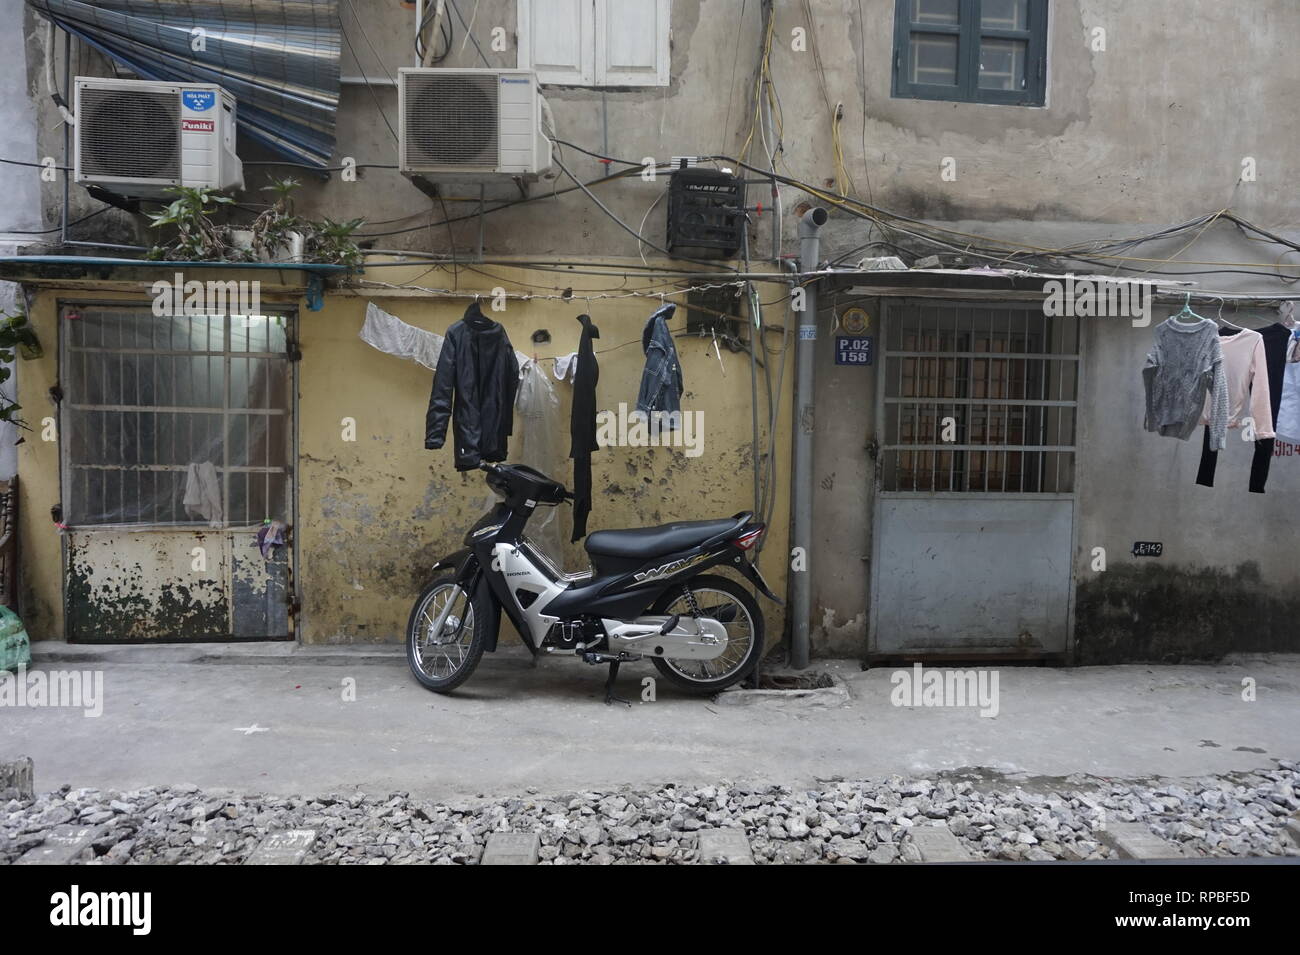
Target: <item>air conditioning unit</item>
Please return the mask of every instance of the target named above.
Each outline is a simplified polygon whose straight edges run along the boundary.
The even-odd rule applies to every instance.
[[[218,85],[77,77],[75,84],[75,142],[74,181],[83,186],[96,186],[129,197],[168,198],[170,187],[207,187],[218,191],[243,189],[242,164],[235,151],[236,101]]]
[[[400,170],[404,175],[451,181],[482,181],[500,177],[534,179],[551,167],[551,144],[542,130],[545,107],[534,72],[516,69],[469,69],[405,68],[399,69]]]

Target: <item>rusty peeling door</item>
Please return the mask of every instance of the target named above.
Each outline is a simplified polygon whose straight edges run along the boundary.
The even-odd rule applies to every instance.
[[[150,304],[64,304],[60,323],[62,503],[65,532],[65,604],[67,639],[74,642],[207,641],[293,637],[291,546],[259,549],[256,535],[270,520],[293,524],[293,315],[283,312],[154,316]]]
[[[1075,496],[1075,455],[1080,343],[1076,319],[1047,319],[1040,308],[912,302],[890,305],[885,317],[883,361],[878,374],[878,460],[874,518],[869,655],[882,657],[1000,655],[1047,657],[1068,651]]]

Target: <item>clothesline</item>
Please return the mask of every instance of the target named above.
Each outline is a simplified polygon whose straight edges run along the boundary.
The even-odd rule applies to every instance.
[[[411,284],[398,284],[366,279],[358,285],[374,286],[398,290],[420,291],[432,297],[450,299],[493,299],[502,298],[519,301],[546,300],[573,302],[590,302],[611,299],[629,299],[634,298],[663,300],[696,292],[744,286],[746,282],[711,283],[663,292],[642,292],[636,291],[569,294],[522,293],[504,292],[495,295],[479,291],[469,291],[446,289],[437,289]]]

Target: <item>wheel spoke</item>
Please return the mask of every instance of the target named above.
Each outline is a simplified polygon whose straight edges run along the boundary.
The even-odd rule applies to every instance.
[[[455,675],[467,660],[469,648],[473,640],[475,624],[472,605],[458,585],[448,584],[428,594],[417,616],[417,630],[411,636],[416,663],[421,672],[436,679],[448,679]],[[464,611],[458,618],[454,612],[458,602],[464,598]],[[442,620],[442,632],[434,632]]]
[[[712,660],[664,658],[665,665],[684,677],[695,682],[711,682],[733,674],[748,657],[755,638],[753,620],[743,604],[732,594],[710,588],[701,588],[692,592],[703,617],[717,619],[733,608],[730,621],[722,624],[727,636],[727,645],[721,654]],[[667,608],[667,612],[690,616],[689,602],[683,595]]]

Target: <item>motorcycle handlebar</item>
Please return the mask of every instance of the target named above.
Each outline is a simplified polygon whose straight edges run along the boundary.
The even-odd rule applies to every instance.
[[[497,473],[501,470],[501,466],[485,461],[480,461],[477,467],[480,470],[489,473]],[[576,500],[574,493],[561,485],[562,491],[562,499],[571,502]]]

